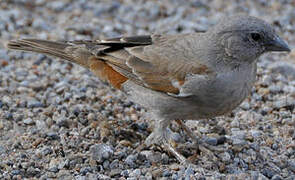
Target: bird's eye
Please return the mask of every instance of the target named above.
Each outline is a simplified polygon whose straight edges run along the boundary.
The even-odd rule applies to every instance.
[[[259,41],[261,39],[261,35],[258,33],[251,33],[251,38],[255,41]]]

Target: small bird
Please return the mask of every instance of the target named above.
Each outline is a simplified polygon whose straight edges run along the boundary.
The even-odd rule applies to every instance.
[[[257,59],[264,53],[272,51],[291,51],[287,44],[277,35],[272,27],[264,21],[254,17],[243,15],[237,15],[222,20],[206,32],[175,35],[162,35],[158,34],[115,38],[104,40],[95,40],[56,42],[34,39],[26,39],[11,41],[6,46],[11,49],[36,52],[58,57],[80,65],[90,70],[100,79],[107,82],[113,87],[123,91],[130,100],[146,108],[151,116],[155,121],[155,127],[153,131],[145,141],[147,145],[155,144],[164,145],[182,163],[187,163],[186,158],[171,145],[171,132],[168,127],[172,120],[176,120],[201,149],[210,149],[210,145],[206,145],[181,121],[190,119],[195,120],[214,117],[226,114],[238,106],[249,94],[256,79]]]

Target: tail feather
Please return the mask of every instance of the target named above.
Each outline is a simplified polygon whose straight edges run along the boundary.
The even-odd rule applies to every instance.
[[[80,46],[73,46],[72,44],[61,42],[56,42],[44,40],[34,39],[23,39],[19,40],[11,41],[6,46],[10,49],[28,51],[40,53],[57,57],[73,62],[79,64],[83,66],[87,66],[88,62],[88,59],[91,54],[88,50],[80,48],[82,47]]]
[[[69,45],[65,43],[53,42],[44,40],[30,39],[21,39],[23,40],[10,41],[7,45],[8,48],[11,49],[27,51],[42,53],[49,55],[55,56],[57,57],[71,61],[73,57],[65,52],[66,47],[70,46]]]
[[[120,73],[115,70],[112,66],[105,61],[101,55],[101,57],[97,57],[95,49],[97,44],[93,42],[87,41],[62,42],[56,42],[44,40],[32,39],[24,39],[20,40],[11,41],[6,45],[10,49],[35,52],[50,55],[64,59],[75,63],[85,67],[89,69],[102,80],[108,82],[115,87],[121,89],[121,84],[127,81],[127,77]]]

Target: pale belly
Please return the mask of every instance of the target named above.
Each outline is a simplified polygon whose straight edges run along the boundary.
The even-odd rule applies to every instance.
[[[243,69],[245,70],[221,74],[209,80],[205,78],[197,78],[189,84],[187,86],[186,94],[192,94],[184,97],[175,97],[139,86],[131,82],[126,83],[124,87],[130,100],[141,105],[154,112],[159,116],[169,119],[191,119],[210,118],[224,114],[236,108],[250,93],[256,78],[256,66],[254,65],[248,69]]]

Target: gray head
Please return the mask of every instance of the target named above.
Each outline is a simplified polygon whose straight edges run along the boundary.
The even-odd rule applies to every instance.
[[[288,45],[276,34],[274,30],[269,24],[262,20],[251,16],[238,15],[238,16],[226,18],[217,24],[214,28],[209,31],[211,34],[215,34],[225,51],[226,56],[236,59],[240,61],[253,61],[261,55],[266,52],[275,51],[285,51],[290,52]]]

